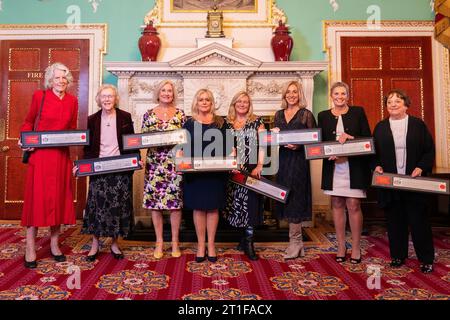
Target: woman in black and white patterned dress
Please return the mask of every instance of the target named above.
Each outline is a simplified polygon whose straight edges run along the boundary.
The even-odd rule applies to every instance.
[[[234,96],[231,102],[227,118],[227,122],[228,126],[232,131],[235,138],[235,146],[237,150],[237,154],[242,170],[246,171],[256,178],[260,178],[263,165],[263,154],[258,151],[258,131],[264,130],[264,125],[262,120],[253,114],[253,108],[250,97],[247,92],[241,91]],[[239,228],[243,228],[243,236],[239,246],[239,250],[243,250],[248,257],[252,260],[258,259],[254,249],[253,243],[254,228],[262,223],[263,217],[263,197],[260,195],[242,186],[229,182],[227,188],[227,203],[224,212],[226,219],[231,226]]]

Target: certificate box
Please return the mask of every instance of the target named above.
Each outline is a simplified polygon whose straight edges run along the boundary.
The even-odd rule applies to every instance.
[[[372,186],[375,187],[419,192],[434,193],[439,194],[450,195],[450,189],[449,191],[450,182],[449,180],[425,177],[417,177],[413,178],[408,175],[401,175],[397,174],[385,173],[381,174],[374,172],[372,178]]]
[[[302,145],[314,143],[317,143],[321,141],[321,128],[315,128],[313,129],[289,130],[285,131],[281,131],[277,133],[273,132],[261,132],[259,138],[260,136],[260,145],[285,145],[289,144]]]
[[[139,163],[140,159],[140,154],[135,154],[129,154],[117,156],[88,159],[76,160],[74,165],[78,166],[78,170],[76,174],[78,177],[95,175],[111,173],[129,171],[142,169]]]
[[[44,148],[53,147],[70,146],[89,145],[89,130],[72,130],[68,131],[33,131],[21,132],[21,138],[22,148]]]
[[[187,143],[187,131],[184,129],[179,129],[177,130],[144,133],[138,134],[123,135],[123,144],[124,150],[130,150],[147,148],[154,147],[169,146]]]
[[[238,169],[238,163],[236,158],[232,157],[220,158],[221,157],[213,158],[185,158],[176,158],[175,161],[176,167],[176,171],[183,172],[199,172],[222,171],[229,171]]]
[[[266,196],[283,203],[286,203],[289,192],[289,189],[262,177],[258,179],[251,177],[248,173],[242,172],[237,173],[233,173],[230,179],[232,182],[245,187],[258,193]]]
[[[364,139],[347,140],[343,145],[337,141],[327,142],[321,142],[323,143],[305,145],[305,158],[309,160],[327,158],[334,156],[361,156],[366,155],[375,154],[374,142],[373,138],[368,138]]]

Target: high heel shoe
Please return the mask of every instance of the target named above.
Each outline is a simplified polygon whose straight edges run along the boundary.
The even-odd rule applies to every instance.
[[[118,253],[115,253],[112,249],[112,248],[110,249],[112,256],[115,258],[113,259],[119,260],[124,259],[124,256],[122,252]]]
[[[36,260],[32,261],[27,261],[25,255],[24,257],[24,265],[26,268],[33,269],[37,268],[37,262]]]
[[[97,256],[99,252],[99,250],[97,250],[97,251],[95,254],[91,255],[87,255],[85,259],[86,261],[90,262],[94,262],[97,258]]]
[[[353,264],[360,264],[362,260],[361,256],[360,258],[356,259],[357,258],[350,258],[350,263]]]
[[[347,249],[346,247],[345,251],[344,256],[340,256],[336,255],[335,260],[336,262],[341,263],[342,263],[346,261]]]
[[[207,255],[208,262],[209,261],[213,263],[217,262],[218,257],[216,256],[211,256]]]
[[[56,255],[54,255],[51,251],[51,255],[56,262],[65,262],[66,260],[66,256],[64,254]]]
[[[177,246],[177,249],[174,250],[174,243],[172,243],[172,251],[171,253],[172,257],[177,258],[181,256],[181,252],[179,248],[178,242],[176,242]]]
[[[163,244],[161,244],[161,246],[156,245],[153,253],[154,258],[159,259],[161,259],[162,258],[164,254],[163,251],[164,251]],[[158,250],[159,249],[161,250]]]
[[[207,252],[205,248],[205,252],[203,256],[197,256],[195,257],[195,261],[198,263],[204,262],[205,261],[207,257]],[[198,254],[198,251],[197,252]]]

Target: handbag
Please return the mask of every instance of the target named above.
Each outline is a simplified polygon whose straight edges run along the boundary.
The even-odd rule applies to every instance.
[[[46,91],[44,91],[37,117],[36,117],[33,128],[34,132],[36,130],[38,123],[40,119],[41,113],[45,99]],[[26,164],[29,162],[29,158],[31,154],[31,152],[29,151],[24,151],[23,154],[22,159],[22,163]]]

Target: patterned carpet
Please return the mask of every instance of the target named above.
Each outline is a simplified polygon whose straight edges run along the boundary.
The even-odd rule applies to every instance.
[[[195,246],[190,243],[182,243],[182,256],[178,258],[171,257],[168,243],[163,259],[153,259],[153,242],[121,241],[121,247],[125,255],[125,260],[114,260],[109,251],[109,243],[105,242],[98,260],[92,263],[83,260],[89,250],[90,236],[80,235],[80,225],[65,228],[62,237],[62,249],[69,259],[62,263],[53,262],[49,254],[49,230],[41,229],[38,235],[38,268],[31,271],[23,266],[24,243],[25,230],[14,223],[0,221],[0,300],[28,299],[51,300],[219,300],[432,300],[450,300],[450,229],[434,229],[436,253],[435,271],[427,276],[418,271],[418,264],[411,243],[410,256],[405,266],[395,269],[389,267],[389,253],[385,231],[380,229],[371,231],[362,239],[363,263],[354,266],[348,262],[341,264],[335,262],[335,239],[331,227],[325,226],[305,230],[312,241],[306,242],[306,257],[285,262],[282,257],[286,243],[257,243],[256,248],[261,259],[254,262],[235,249],[236,243],[218,243],[218,263],[195,263]]]

